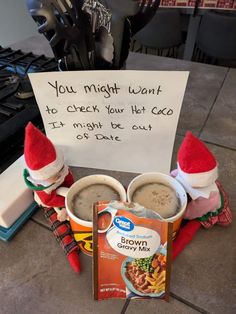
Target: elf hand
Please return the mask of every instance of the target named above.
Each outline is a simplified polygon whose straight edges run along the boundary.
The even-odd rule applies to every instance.
[[[57,214],[57,220],[62,221],[60,222],[67,220],[67,213],[65,208],[60,208],[56,207],[54,208]]]

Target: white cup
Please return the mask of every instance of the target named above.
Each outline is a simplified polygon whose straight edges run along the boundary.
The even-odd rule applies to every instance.
[[[75,195],[85,188],[94,184],[104,184],[109,186],[115,190],[120,196],[120,201],[126,201],[126,192],[123,186],[119,181],[114,178],[110,176],[98,174],[96,175],[92,175],[84,177],[75,182],[70,188],[66,188],[62,187],[57,190],[57,194],[61,195],[65,197],[66,210],[69,217],[71,227],[75,238],[81,248],[82,251],[89,255],[92,255],[92,231],[93,221],[86,221],[76,216],[74,213],[72,203],[73,205],[73,199]]]
[[[184,213],[186,209],[187,201],[187,196],[185,191],[181,184],[175,179],[172,177],[168,175],[161,173],[155,172],[151,172],[149,173],[145,173],[138,176],[133,179],[130,183],[127,190],[127,194],[128,202],[132,202],[133,195],[136,190],[142,186],[152,183],[160,183],[170,187],[175,190],[178,198],[179,198],[180,202],[180,210],[173,216],[168,218],[162,219],[168,222],[172,222],[173,224],[173,237],[174,239],[179,229],[183,216]]]

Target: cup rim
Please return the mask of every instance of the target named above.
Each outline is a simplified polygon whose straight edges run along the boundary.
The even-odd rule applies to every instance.
[[[127,197],[127,195],[124,187],[121,183],[121,182],[111,176],[102,174],[93,174],[81,178],[74,182],[69,189],[67,193],[65,203],[66,201],[66,210],[68,215],[72,220],[78,224],[83,225],[81,226],[92,228],[93,224],[93,221],[87,221],[80,218],[73,213],[69,208],[68,198],[72,192],[70,191],[73,191],[74,187],[91,179],[95,179],[98,178],[102,179],[107,179],[113,182],[114,184],[113,188],[117,190],[115,191],[118,192],[120,196],[120,201],[126,201]],[[90,184],[83,186],[91,186],[91,182]],[[96,184],[96,180],[92,183],[93,184]],[[116,189],[115,185],[119,187]],[[98,182],[101,183],[101,182],[102,181]]]
[[[147,177],[147,178],[151,176],[154,177],[156,176],[161,177],[165,180],[166,180],[166,183],[176,190],[177,190],[181,203],[181,208],[179,212],[175,215],[168,218],[161,218],[165,221],[170,222],[174,222],[180,218],[184,213],[186,209],[187,203],[187,196],[186,192],[183,187],[176,179],[169,175],[159,172],[146,172],[135,177],[129,184],[127,190],[127,196],[128,202],[132,202],[132,196],[130,190],[132,187],[134,183],[143,178]],[[150,180],[149,182],[155,182],[154,180]],[[140,186],[145,184],[141,184],[138,186]],[[177,185],[178,189],[175,189]],[[180,196],[181,193],[181,198]]]

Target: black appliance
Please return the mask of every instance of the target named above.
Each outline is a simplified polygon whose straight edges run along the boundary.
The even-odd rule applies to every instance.
[[[13,50],[10,48],[4,48],[0,46],[0,173],[2,172],[23,153],[24,129],[27,123],[31,120],[38,128],[43,129],[43,125],[40,113],[28,78],[27,73],[39,72],[58,71],[58,66],[56,60],[53,58],[49,58],[42,55],[36,55],[30,52],[29,53],[25,53],[20,50]]]

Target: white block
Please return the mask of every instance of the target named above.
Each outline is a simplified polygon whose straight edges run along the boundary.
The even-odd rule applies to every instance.
[[[33,193],[26,185],[23,178],[24,160],[24,156],[22,156],[18,159],[0,175],[0,225],[5,228],[9,228],[21,215],[30,205],[34,201],[33,197]]]

